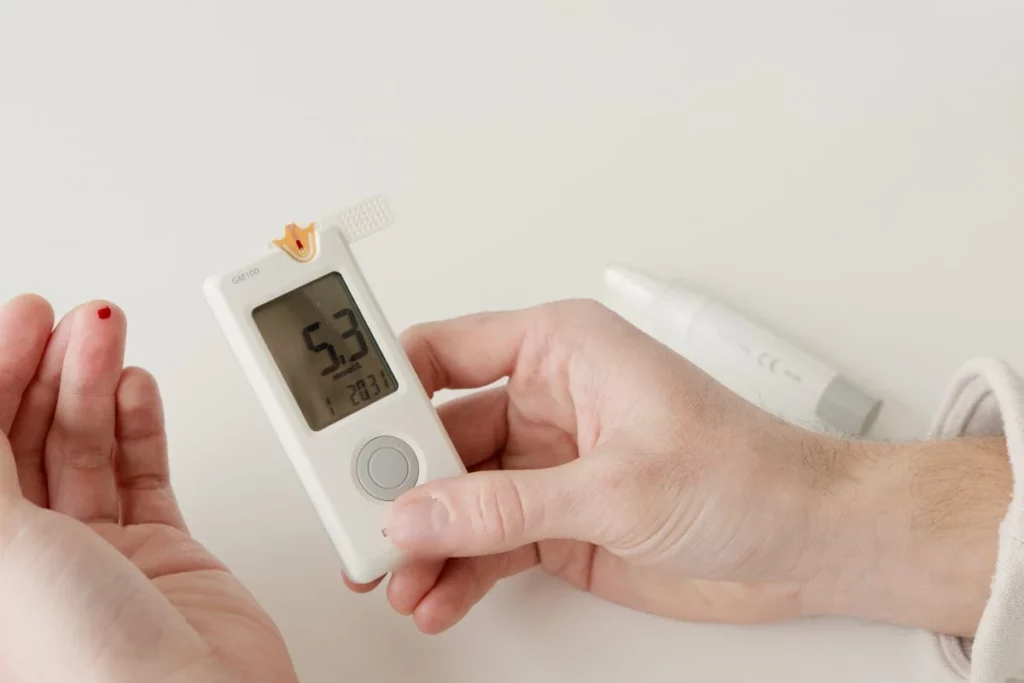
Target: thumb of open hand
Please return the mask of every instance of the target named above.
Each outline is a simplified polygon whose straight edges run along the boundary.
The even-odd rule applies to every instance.
[[[0,512],[12,502],[21,498],[21,494],[16,465],[9,441],[4,434],[0,431]]]

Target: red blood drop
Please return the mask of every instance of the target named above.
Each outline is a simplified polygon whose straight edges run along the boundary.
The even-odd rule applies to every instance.
[[[97,312],[98,317],[103,320],[110,318],[112,312],[110,306],[101,307]]]
[[[302,242],[302,241],[297,239],[296,242],[296,244],[299,250],[303,250],[304,248]]]

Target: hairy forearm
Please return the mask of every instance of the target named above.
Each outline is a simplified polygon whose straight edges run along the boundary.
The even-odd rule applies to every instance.
[[[996,560],[999,526],[1010,502],[1012,478],[1003,438],[968,438],[903,444],[847,442],[837,447],[853,460],[831,492],[827,509],[832,536],[822,554],[820,578],[808,586],[803,599],[809,612],[861,617],[953,635],[973,636],[989,595],[989,586]]]

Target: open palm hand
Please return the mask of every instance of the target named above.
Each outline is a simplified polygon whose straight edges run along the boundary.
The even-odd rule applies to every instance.
[[[14,683],[48,681],[159,683],[233,680],[281,682],[297,680],[280,633],[249,593],[220,562],[189,535],[170,487],[162,405],[155,381],[141,369],[123,367],[126,322],[121,310],[100,302],[80,306],[53,328],[53,313],[47,302],[35,296],[22,296],[0,309],[0,679]]]

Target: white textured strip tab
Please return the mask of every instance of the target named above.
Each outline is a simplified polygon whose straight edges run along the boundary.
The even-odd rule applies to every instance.
[[[394,216],[386,199],[382,196],[375,196],[347,208],[333,215],[318,220],[317,222],[321,228],[335,228],[341,231],[347,242],[351,244],[369,235],[379,231],[391,225],[394,221]]]

